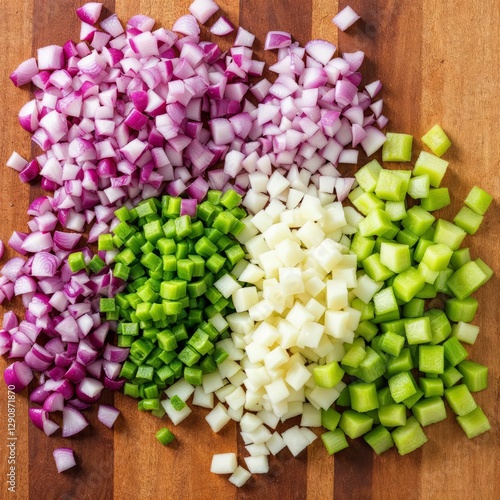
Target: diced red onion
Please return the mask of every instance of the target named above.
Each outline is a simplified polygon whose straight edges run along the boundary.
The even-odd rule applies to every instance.
[[[23,361],[15,361],[4,370],[4,379],[7,386],[12,386],[12,390],[15,392],[19,392],[23,390],[32,380],[34,376],[32,369]]]
[[[56,466],[58,473],[63,472],[75,466],[76,466],[76,461],[74,457],[74,451],[70,448],[58,448],[53,451],[53,455]]]
[[[229,34],[233,32],[235,28],[233,24],[225,17],[221,16],[213,25],[210,30],[211,33],[218,36],[224,36]]]
[[[102,423],[109,428],[112,428],[114,424],[120,413],[121,412],[112,406],[108,405],[99,405],[98,412],[98,420]]]
[[[212,0],[194,0],[191,4],[188,9],[191,14],[202,24],[206,23],[210,17],[214,14],[219,10],[219,6]]]

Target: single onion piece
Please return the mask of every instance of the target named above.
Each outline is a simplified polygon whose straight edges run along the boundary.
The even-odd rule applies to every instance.
[[[200,33],[200,29],[198,23],[196,19],[193,15],[187,14],[177,19],[172,28],[173,31],[189,36],[194,36],[198,37]]]
[[[4,241],[0,240],[0,260],[3,256],[5,247],[3,242]]]
[[[36,59],[35,58],[31,58],[21,63],[12,73],[11,73],[9,77],[14,84],[18,87],[30,82],[31,80],[39,71]]]
[[[64,472],[64,471],[76,466],[76,463],[73,451],[71,448],[58,448],[53,451],[53,455],[56,465],[58,473]]]
[[[317,61],[325,65],[331,60],[336,50],[336,46],[333,44],[324,40],[318,39],[309,42],[305,45],[305,49],[308,55]]]
[[[354,24],[360,17],[350,6],[346,6],[345,8],[340,11],[337,15],[335,15],[332,21],[341,31],[344,31]]]
[[[97,415],[98,420],[106,426],[112,428],[116,420],[120,413],[120,411],[114,407],[109,405],[99,405],[98,412],[98,417]]]
[[[224,36],[229,34],[234,31],[235,27],[225,16],[221,16],[213,25],[210,29],[211,33],[218,36]]]
[[[88,422],[87,421],[80,411],[75,408],[67,406],[63,410],[63,418],[62,437],[69,437],[74,435],[80,432],[88,426]]]
[[[19,392],[23,390],[32,380],[34,376],[33,372],[29,366],[25,362],[21,361],[15,361],[4,370],[4,378],[5,382],[9,389],[15,392]]]
[[[266,50],[270,50],[283,48],[291,45],[291,36],[289,33],[282,31],[269,31],[266,37],[264,48]]]
[[[219,7],[215,1],[211,0],[194,0],[188,8],[189,12],[202,24],[206,23],[210,17],[218,11]]]
[[[77,16],[84,22],[92,25],[96,23],[101,13],[102,7],[102,3],[96,2],[89,2],[80,7],[76,11]]]

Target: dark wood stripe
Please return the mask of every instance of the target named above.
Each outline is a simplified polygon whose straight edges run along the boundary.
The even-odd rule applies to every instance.
[[[81,433],[73,438],[62,438],[59,430],[55,435],[48,437],[30,424],[29,441],[29,459],[31,466],[29,476],[29,498],[60,499],[68,500],[88,498],[105,499],[113,498],[113,432],[101,424],[97,419],[97,404],[94,407],[83,412],[91,424]],[[33,25],[32,46],[33,54],[36,58],[37,48],[53,44],[63,44],[69,39],[79,42],[80,23],[75,13],[76,8],[84,4],[78,0],[65,1],[33,0]],[[59,447],[70,447],[74,449],[77,467],[57,476],[57,481],[46,480],[56,474],[52,451]],[[38,184],[30,187],[30,201],[45,193]],[[105,0],[103,10],[104,14],[114,11],[114,0]],[[100,402],[113,405],[113,394],[104,394]],[[31,149],[32,157],[40,154],[40,150],[33,143]],[[60,416],[56,415],[53,419],[62,424]]]

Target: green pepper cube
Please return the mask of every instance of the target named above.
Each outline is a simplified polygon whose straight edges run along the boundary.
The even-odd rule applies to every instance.
[[[181,259],[177,261],[177,277],[183,280],[189,281],[193,278],[194,268],[194,263],[189,259]]]
[[[382,160],[385,162],[397,162],[410,161],[412,152],[413,136],[401,133],[386,133],[387,140],[384,143],[382,149]]]
[[[73,252],[75,253],[71,253],[68,257],[68,264],[72,272],[76,273],[81,270],[86,268],[85,258],[84,257],[83,252]]]
[[[114,312],[116,309],[116,303],[114,298],[101,298],[100,301],[100,312],[103,313],[110,312]]]
[[[230,210],[236,207],[241,203],[242,197],[235,191],[231,189],[225,192],[220,199],[220,204]]]

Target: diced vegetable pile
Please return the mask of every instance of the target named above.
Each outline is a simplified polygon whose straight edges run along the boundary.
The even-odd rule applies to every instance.
[[[362,51],[335,57],[335,45],[316,39],[301,47],[288,33],[273,30],[265,39],[265,50],[278,50],[274,82],[262,77],[265,64],[253,58],[254,35],[239,27],[232,48],[224,54],[215,43],[200,40],[200,26],[220,9],[213,0],[196,0],[170,30],[154,29],[154,19],[135,15],[124,28],[114,14],[98,23],[102,5],[94,1],[79,8],[81,42],[40,48],[37,56],[22,63],[10,76],[15,85],[34,84],[34,98],[22,107],[18,119],[43,152],[29,162],[14,152],[8,162],[24,182],[37,180],[50,192],[30,204],[30,234],[15,231],[8,244],[21,255],[4,263],[0,280],[0,303],[20,295],[26,309],[23,321],[6,311],[0,336],[0,352],[16,360],[3,372],[8,388],[21,392],[35,377],[39,385],[30,393],[32,422],[49,436],[59,430],[50,413],[63,412],[62,436],[71,437],[89,425],[82,411],[98,401],[105,387],[138,399],[138,408],[177,425],[190,415],[192,404],[210,409],[205,419],[213,432],[219,432],[231,419],[238,422],[248,455],[240,465],[236,453],[214,454],[210,468],[240,488],[254,474],[269,472],[270,458],[286,447],[295,457],[320,435],[328,454],[337,453],[359,436],[379,455],[395,446],[402,456],[426,443],[425,426],[446,419],[446,402],[469,439],[491,428],[473,393],[488,388],[488,368],[469,359],[465,344],[474,344],[480,329],[472,324],[479,304],[472,294],[492,277],[493,270],[461,244],[478,231],[493,197],[475,185],[451,223],[432,214],[451,203],[448,188],[442,185],[449,163],[442,157],[452,144],[438,124],[420,139],[432,152],[420,151],[412,169],[413,135],[380,131],[387,125],[378,80],[361,88]],[[343,178],[337,169],[340,163],[358,164],[359,145],[369,159],[352,178]],[[77,465],[71,448],[53,451],[58,473]],[[120,414],[117,408],[100,404],[97,418],[110,429]],[[360,17],[348,6],[332,20],[343,31]],[[214,35],[227,35],[236,29],[223,15],[209,29]],[[165,425],[155,435],[167,447],[176,437]],[[381,161],[403,164],[386,170],[373,155],[381,148]],[[282,432],[279,423],[297,417],[296,424]]]

